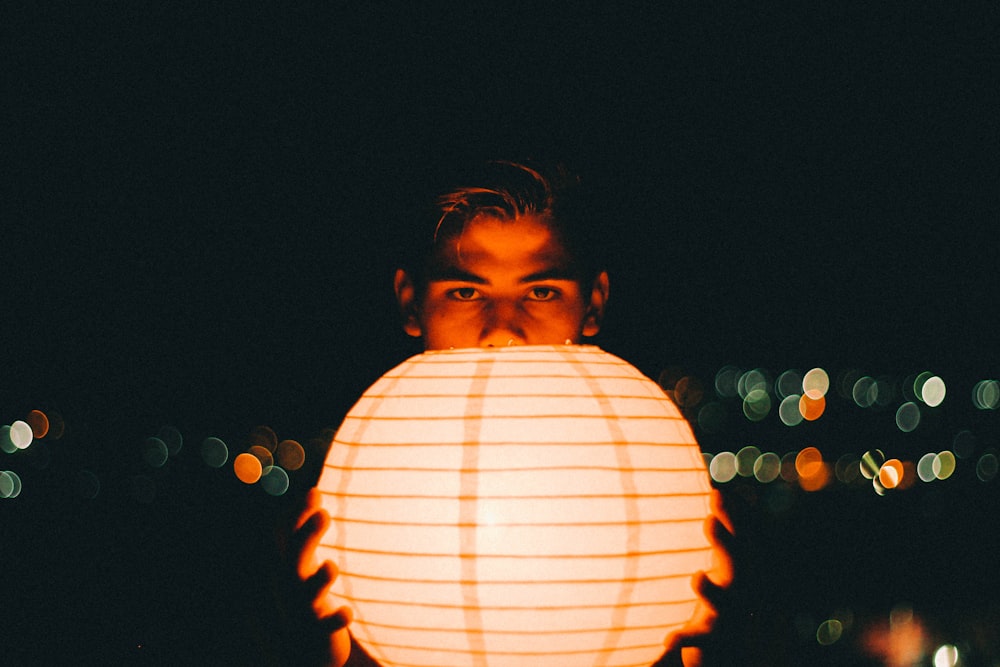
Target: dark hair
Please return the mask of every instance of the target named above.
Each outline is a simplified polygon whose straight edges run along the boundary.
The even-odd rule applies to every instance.
[[[469,222],[480,216],[490,216],[503,221],[515,221],[518,217],[533,216],[551,229],[572,259],[572,271],[581,283],[588,285],[605,266],[597,239],[595,213],[579,177],[562,165],[546,166],[493,159],[457,179],[437,196],[427,217],[433,220],[433,225],[421,226],[423,236],[410,246],[404,266],[420,289],[426,285],[427,270],[448,242],[461,234]]]

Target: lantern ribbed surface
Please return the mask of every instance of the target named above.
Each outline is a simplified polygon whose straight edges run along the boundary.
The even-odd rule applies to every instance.
[[[565,345],[431,351],[410,358],[375,382],[352,408],[336,434],[318,485],[332,522],[318,549],[319,559],[334,561],[341,572],[331,594],[355,612],[351,632],[384,667],[501,667],[648,666],[662,655],[664,638],[693,616],[696,600],[691,587],[692,574],[710,568],[711,549],[703,530],[709,511],[710,483],[701,454],[687,422],[659,386],[626,362],[593,346]]]

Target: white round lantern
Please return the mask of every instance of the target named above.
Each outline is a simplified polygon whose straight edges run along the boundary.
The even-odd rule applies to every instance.
[[[331,593],[355,612],[351,632],[384,667],[505,667],[648,666],[662,655],[664,638],[691,618],[696,604],[690,577],[711,566],[711,549],[703,529],[709,506],[710,485],[703,459],[689,425],[659,386],[624,361],[593,346],[565,345],[431,351],[409,359],[380,378],[353,407],[336,434],[319,483],[332,523],[319,548],[319,559],[335,561],[341,573]]]

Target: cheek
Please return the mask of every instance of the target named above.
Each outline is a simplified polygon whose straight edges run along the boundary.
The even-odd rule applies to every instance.
[[[425,310],[423,324],[425,344],[431,349],[444,349],[450,347],[466,347],[475,345],[475,336],[479,330],[474,308],[450,307],[441,307]]]

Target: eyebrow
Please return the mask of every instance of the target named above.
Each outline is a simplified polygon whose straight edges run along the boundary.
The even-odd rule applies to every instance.
[[[551,267],[535,273],[522,277],[519,282],[523,283],[554,280],[566,280],[575,281],[576,279],[566,267]]]
[[[454,281],[467,282],[484,285],[488,283],[486,279],[480,276],[453,266],[446,266],[434,269],[430,274],[428,278],[429,282]]]
[[[457,267],[449,266],[437,269],[427,278],[431,282],[455,281],[486,285],[489,281],[485,278]],[[572,281],[577,280],[568,269],[563,267],[551,267],[519,278],[519,283],[525,283],[554,280],[563,280]]]

